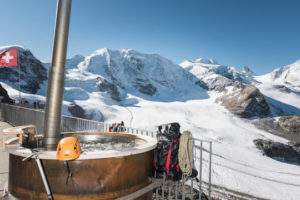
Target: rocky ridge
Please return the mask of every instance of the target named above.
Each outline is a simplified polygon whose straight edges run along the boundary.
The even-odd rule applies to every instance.
[[[243,118],[260,117],[265,117],[269,115],[270,113],[270,109],[264,97],[260,91],[254,86],[241,83],[235,82],[231,91],[232,92],[225,92],[226,94],[216,99],[216,102],[219,102],[229,110],[230,112]]]

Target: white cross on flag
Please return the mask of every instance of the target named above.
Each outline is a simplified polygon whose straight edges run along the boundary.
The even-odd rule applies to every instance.
[[[18,66],[17,59],[17,49],[11,49],[0,53],[0,66]]]

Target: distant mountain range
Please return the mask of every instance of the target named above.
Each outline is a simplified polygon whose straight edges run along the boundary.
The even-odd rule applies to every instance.
[[[241,88],[247,88],[249,84],[255,87],[247,92],[252,91],[251,97],[244,99],[244,103],[249,101],[244,108],[237,108],[238,102],[229,102],[235,108],[229,108],[229,103],[224,102],[224,98],[221,103],[228,105],[228,109],[236,114],[241,111],[233,111],[239,109],[246,109],[251,110],[252,114],[240,114],[240,116],[249,117],[257,116],[278,115],[278,112],[284,112],[284,109],[276,108],[271,108],[270,114],[268,106],[259,88],[265,83],[283,93],[292,93],[299,96],[300,90],[300,61],[284,67],[276,69],[271,73],[261,76],[256,76],[248,67],[244,67],[241,72],[237,71],[234,67],[230,67],[219,64],[216,60],[208,60],[201,58],[191,61],[187,60],[177,65],[170,60],[156,54],[145,54],[129,49],[123,49],[119,51],[114,51],[107,48],[97,50],[88,56],[77,55],[70,59],[67,59],[66,66],[66,75],[64,99],[71,102],[80,101],[89,99],[91,93],[96,92],[100,94],[108,101],[115,101],[115,104],[120,104],[127,105],[129,95],[155,101],[184,101],[192,99],[207,98],[207,91],[214,91],[225,94],[224,97],[234,96],[240,96]],[[32,55],[31,51],[20,46],[9,46],[7,47],[0,47],[0,51],[12,48],[17,48],[19,53],[19,61],[21,68],[21,89],[32,94],[46,95],[47,70],[50,66],[50,63],[43,63]],[[1,68],[0,80],[18,89],[18,69],[14,67],[8,68]],[[259,101],[255,100],[258,94],[262,99]],[[289,114],[300,114],[296,111]],[[229,93],[231,87],[235,88]],[[272,109],[278,109],[272,113]]]
[[[259,88],[265,89],[264,87],[272,88],[286,94],[290,93],[298,96],[300,92],[300,61],[284,67],[276,69],[271,73],[261,76],[256,76],[248,67],[244,67],[241,72],[237,71],[234,67],[230,67],[219,64],[216,60],[208,60],[201,58],[192,61],[186,60],[178,65],[167,59],[157,54],[145,54],[129,49],[123,49],[119,51],[113,51],[106,48],[98,50],[87,56],[78,55],[66,61],[66,75],[64,99],[70,102],[83,101],[91,98],[91,94],[97,93],[103,97],[108,104],[130,105],[134,103],[132,96],[153,101],[161,101],[165,102],[178,101],[184,101],[194,99],[208,98],[208,91],[214,91],[224,95],[215,100],[227,108],[231,112],[244,118],[289,115],[295,114],[299,116],[299,108],[300,104],[293,104],[287,109],[286,104],[282,104],[276,103],[275,99],[263,93],[270,89],[261,92]],[[21,69],[21,90],[30,93],[45,96],[46,92],[47,70],[50,66],[50,63],[43,63],[33,56],[31,51],[20,46],[9,46],[7,47],[0,47],[0,51],[12,48],[17,48],[19,53],[18,57]],[[18,68],[14,67],[1,68],[0,79],[18,90]]]
[[[190,130],[196,138],[213,141],[213,172],[212,176],[213,184],[254,196],[258,199],[290,199],[297,200],[300,194],[299,164],[300,146],[300,61],[277,69],[265,75],[258,76],[253,73],[249,67],[244,67],[241,72],[232,67],[221,65],[217,61],[200,58],[193,61],[186,60],[178,65],[168,59],[156,54],[145,54],[129,49],[124,49],[115,51],[106,48],[95,51],[89,56],[78,55],[66,60],[66,75],[64,93],[63,114],[111,123],[124,121],[126,126],[151,130],[156,130],[157,125],[176,121],[180,123],[182,130]],[[22,96],[31,104],[36,101],[45,102],[47,83],[47,72],[51,64],[41,62],[29,50],[19,46],[0,47],[0,51],[11,48],[18,48],[20,68],[12,67],[0,67],[0,82],[11,98],[18,100],[18,70],[21,69],[21,84]],[[205,163],[203,172],[209,171]]]

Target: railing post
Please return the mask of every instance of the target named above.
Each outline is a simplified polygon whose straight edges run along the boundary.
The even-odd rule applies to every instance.
[[[211,199],[211,172],[212,158],[212,143],[210,140],[209,145],[210,143],[209,159],[209,200]]]
[[[163,180],[162,193],[162,199],[164,199],[164,192],[165,188],[166,176],[164,171],[163,176]]]
[[[185,200],[185,180],[183,177],[182,182],[182,200]]]
[[[191,166],[193,169],[194,165],[194,140],[192,140],[192,154],[191,158],[192,156],[191,162]],[[191,189],[190,194],[191,192],[191,197],[193,200],[193,178],[191,178]]]
[[[199,200],[201,200],[202,190],[202,147],[203,143],[204,142],[200,141],[200,156],[199,154],[200,158],[199,175],[199,182],[200,180],[199,185]]]
[[[179,199],[178,198],[178,182],[180,181],[176,181],[176,185],[175,194],[175,200]]]
[[[171,189],[173,182],[174,181],[169,181],[168,184],[168,200],[171,200],[171,191],[172,187]]]

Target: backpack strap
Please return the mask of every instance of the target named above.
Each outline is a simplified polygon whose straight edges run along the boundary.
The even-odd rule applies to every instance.
[[[165,165],[167,172],[167,176],[168,176],[170,168],[170,163],[172,151],[172,145],[173,145],[171,142],[170,147],[168,153],[166,164],[166,167]]]

